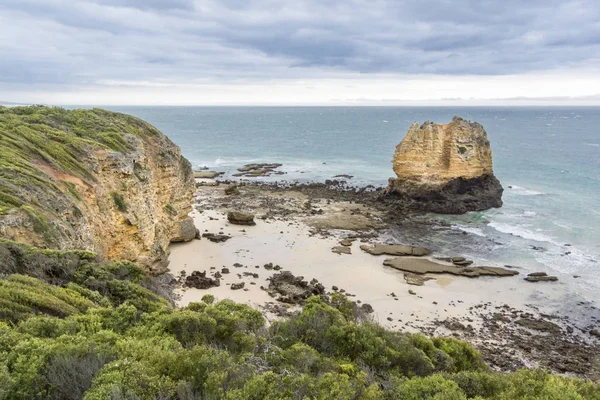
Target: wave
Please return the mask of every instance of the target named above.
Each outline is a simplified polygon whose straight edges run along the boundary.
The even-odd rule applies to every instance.
[[[596,143],[585,143],[586,146],[599,147],[600,147],[600,144]]]
[[[523,196],[536,196],[547,195],[547,193],[540,192],[535,190],[528,189],[520,186],[514,185],[509,185],[509,190],[515,194]]]
[[[530,231],[521,226],[517,225],[512,225],[507,223],[497,222],[492,221],[488,225],[488,226],[500,232],[511,235],[520,237],[524,239],[540,242],[544,242],[555,243],[553,239],[549,236],[539,233]]]
[[[483,229],[471,227],[459,225],[453,225],[452,224],[451,229],[465,232],[473,234],[477,236],[483,237],[487,237],[487,235],[481,230]]]

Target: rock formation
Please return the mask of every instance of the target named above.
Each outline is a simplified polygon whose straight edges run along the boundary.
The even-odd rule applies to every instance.
[[[480,124],[468,121],[455,116],[450,124],[438,124],[428,121],[421,125],[414,123],[410,128],[406,136],[397,147],[393,159],[393,170],[398,178],[391,178],[386,193],[391,196],[395,196],[407,201],[414,208],[425,211],[454,214],[487,209],[501,206],[502,186],[493,174],[492,163],[492,154],[486,131]]]
[[[140,263],[156,274],[165,271],[168,264],[168,247],[170,242],[191,240],[197,235],[193,221],[188,215],[192,210],[192,197],[195,189],[191,165],[180,153],[180,149],[154,127],[139,119],[127,115],[100,110],[69,110],[37,106],[16,108],[0,108],[0,222],[0,237],[53,249],[83,249],[96,252],[100,257],[111,260],[128,260]]]

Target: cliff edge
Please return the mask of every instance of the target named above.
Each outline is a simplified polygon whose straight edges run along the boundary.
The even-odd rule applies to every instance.
[[[491,149],[487,134],[482,125],[455,116],[449,124],[438,124],[428,121],[419,126],[416,122],[411,126],[406,136],[396,148],[392,163],[397,178],[390,178],[386,194],[406,200],[414,208],[424,211],[453,214],[483,210],[503,205],[501,199],[503,188],[493,173]]]
[[[164,272],[168,264],[168,246],[170,242],[192,240],[196,234],[196,228],[188,215],[191,210],[194,182],[190,163],[180,153],[180,149],[153,126],[135,117],[99,109],[79,110],[35,106],[29,107],[0,108],[0,237],[39,246],[62,250],[83,249],[94,251],[107,260],[128,260],[138,262],[154,273]]]

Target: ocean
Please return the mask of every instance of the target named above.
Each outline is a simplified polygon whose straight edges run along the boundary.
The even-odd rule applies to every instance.
[[[600,107],[104,107],[109,109],[134,115],[150,122],[173,140],[195,167],[207,167],[230,174],[243,164],[255,162],[281,162],[286,174],[264,179],[311,181],[323,181],[339,174],[350,174],[354,185],[384,185],[393,174],[391,160],[395,148],[413,122],[433,121],[446,124],[455,115],[481,123],[487,131],[492,147],[495,174],[505,187],[503,208],[457,216],[426,215],[422,218],[431,222],[433,227],[424,232],[414,229],[400,229],[392,234],[397,240],[431,246],[440,254],[450,255],[459,254],[475,259],[478,264],[511,265],[522,268],[523,272],[544,271],[558,276],[561,283],[590,301],[600,303]]]

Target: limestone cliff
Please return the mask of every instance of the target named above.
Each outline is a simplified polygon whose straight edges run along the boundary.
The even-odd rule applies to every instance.
[[[152,272],[163,272],[168,264],[168,246],[170,242],[191,240],[197,235],[193,221],[188,215],[191,210],[194,182],[191,165],[180,153],[180,149],[154,127],[139,119],[126,115],[98,109],[68,111],[63,108],[31,107],[0,108],[0,237],[54,249],[84,249],[94,251],[104,258],[136,261],[145,266]]]
[[[502,206],[501,197],[503,190],[499,182],[493,174],[491,147],[485,130],[480,124],[456,117],[448,124],[438,124],[428,121],[421,125],[414,123],[410,128],[406,136],[397,147],[393,159],[393,169],[397,177],[390,179],[387,193],[411,202],[413,207],[426,211],[445,213],[461,213]]]

